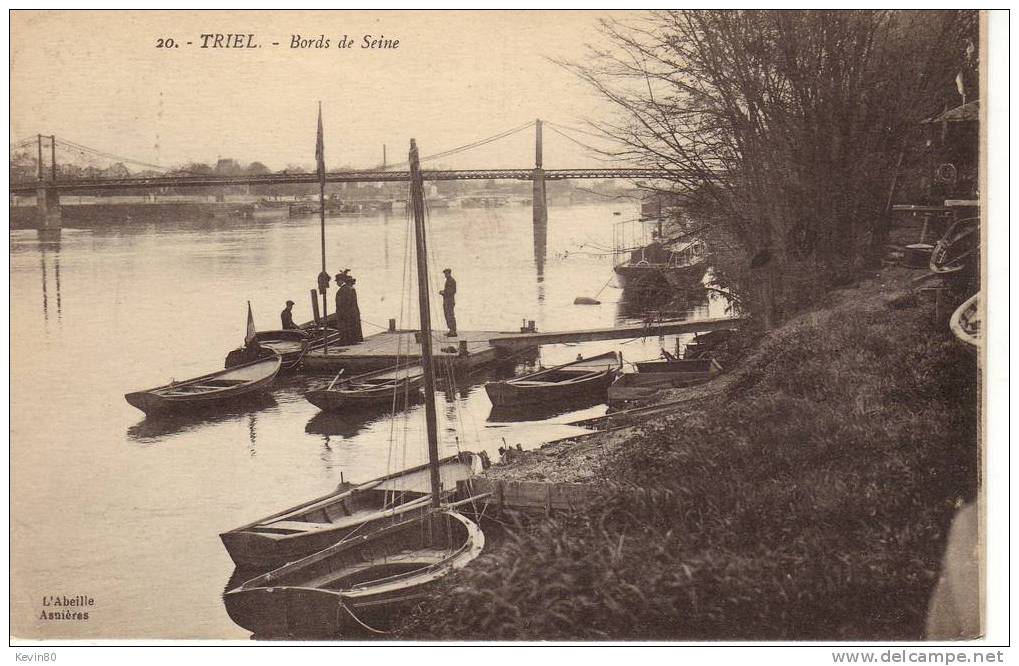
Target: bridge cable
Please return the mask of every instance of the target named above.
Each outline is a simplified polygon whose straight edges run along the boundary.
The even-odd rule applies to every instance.
[[[512,135],[534,126],[534,120],[515,128],[501,132],[495,135],[444,151],[419,158],[421,162],[428,161],[450,156],[468,150],[479,147]],[[409,161],[386,165],[386,169],[392,169],[409,165]],[[375,169],[381,171],[381,165]]]

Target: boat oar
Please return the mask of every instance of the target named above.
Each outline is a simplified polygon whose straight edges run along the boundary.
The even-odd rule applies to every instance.
[[[345,371],[345,368],[342,368],[337,374],[329,385],[327,389],[327,390],[331,390],[336,382],[339,378]]]

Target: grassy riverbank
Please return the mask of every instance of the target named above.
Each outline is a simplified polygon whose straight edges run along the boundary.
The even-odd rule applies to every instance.
[[[672,490],[677,504],[654,506],[606,491],[604,509],[584,515],[561,516],[510,531],[473,566],[449,581],[457,593],[441,595],[406,626],[402,635],[416,638],[535,640],[663,639],[672,640],[855,640],[920,639],[950,520],[960,502],[975,498],[978,480],[976,356],[933,318],[933,305],[909,291],[913,271],[890,267],[849,288],[833,292],[822,305],[791,320],[753,344],[716,398],[693,402],[641,426],[585,458],[586,479]]]

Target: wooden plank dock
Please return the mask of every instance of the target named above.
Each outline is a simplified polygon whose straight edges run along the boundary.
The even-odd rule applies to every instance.
[[[488,341],[492,346],[508,351],[513,351],[531,346],[569,342],[578,342],[654,336],[695,332],[699,333],[722,329],[730,329],[739,325],[739,318],[723,317],[690,321],[667,321],[602,328],[571,331],[537,332],[502,334],[492,337]]]
[[[468,370],[497,361],[499,357],[546,344],[630,338],[694,332],[704,332],[735,327],[740,321],[735,318],[715,318],[693,321],[671,321],[572,331],[542,332],[462,331],[455,337],[447,337],[438,331],[432,333],[434,357],[442,362],[452,364],[455,371]],[[353,345],[331,345],[325,350],[319,349],[308,352],[303,359],[303,366],[308,370],[360,372],[390,367],[400,362],[412,362],[421,358],[421,349],[416,330],[392,330],[371,335],[361,343]]]
[[[361,343],[353,345],[331,345],[325,350],[314,350],[305,355],[303,362],[304,367],[310,370],[361,372],[390,367],[400,362],[412,362],[421,358],[421,346],[417,339],[418,332],[414,330],[397,330],[382,332],[369,336]],[[433,357],[444,363],[451,363],[456,371],[471,369],[497,361],[498,349],[489,343],[489,338],[522,335],[507,332],[491,331],[461,331],[457,337],[449,337],[437,332],[432,333]]]

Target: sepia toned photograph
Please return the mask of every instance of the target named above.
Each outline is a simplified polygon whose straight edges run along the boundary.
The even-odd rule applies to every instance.
[[[987,248],[1008,241],[1007,229],[987,223],[987,144],[987,108],[1008,90],[988,85],[988,14],[977,10],[191,11],[9,11],[10,639],[12,646],[135,642],[300,643],[761,643],[975,645],[989,636],[988,591],[1007,584],[987,575]],[[830,660],[855,661],[853,649],[832,648]]]

